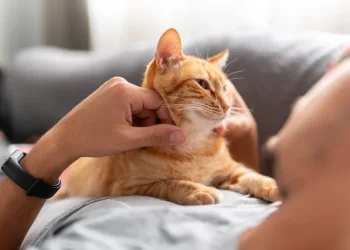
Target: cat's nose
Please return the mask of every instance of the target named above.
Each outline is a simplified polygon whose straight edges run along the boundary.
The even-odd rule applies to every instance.
[[[225,113],[229,110],[230,106],[229,104],[225,103],[223,103],[222,106],[224,113]]]

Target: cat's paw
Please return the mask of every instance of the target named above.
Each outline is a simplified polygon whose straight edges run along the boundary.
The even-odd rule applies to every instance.
[[[254,197],[262,199],[268,201],[273,202],[281,200],[278,187],[276,181],[273,179],[256,173],[252,173],[244,176],[240,178],[239,182],[236,184],[225,184],[221,186],[221,188],[236,192],[243,194],[249,194],[254,196]]]
[[[267,201],[273,202],[281,200],[280,193],[279,195],[279,190],[277,186],[273,187],[262,187],[260,191],[259,191],[261,195],[261,198]]]
[[[222,200],[222,196],[220,192],[216,189],[214,188],[208,187],[202,189],[196,190],[185,198],[183,202],[184,205],[204,205],[217,204],[221,202]]]
[[[275,180],[269,177],[263,176],[263,178],[256,193],[258,197],[263,199],[267,201],[273,202],[281,200],[279,192],[279,189]]]

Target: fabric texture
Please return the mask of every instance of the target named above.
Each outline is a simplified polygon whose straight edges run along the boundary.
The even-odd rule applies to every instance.
[[[110,199],[105,199],[85,205],[60,223],[54,226],[36,241],[35,247],[28,249],[140,249],[217,249],[237,249],[238,238],[241,233],[260,222],[276,210],[280,203],[274,203],[269,205],[261,200],[227,191],[222,191],[225,198],[223,204],[217,205],[184,207],[168,202],[148,197],[122,197]]]

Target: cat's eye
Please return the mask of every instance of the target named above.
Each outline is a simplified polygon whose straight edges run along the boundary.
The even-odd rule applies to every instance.
[[[223,87],[223,91],[226,92],[227,88],[227,86],[225,84]]]
[[[209,86],[208,82],[202,79],[196,79],[196,82],[204,89],[205,89],[209,90]]]

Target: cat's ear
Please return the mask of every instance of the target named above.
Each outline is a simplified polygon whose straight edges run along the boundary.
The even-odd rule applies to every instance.
[[[157,50],[155,54],[155,58],[156,62],[158,68],[164,70],[175,65],[181,61],[182,59],[183,61],[184,56],[182,48],[181,39],[179,34],[175,29],[171,28],[166,31],[161,37],[159,41],[157,46]]]
[[[216,65],[221,69],[226,65],[228,57],[229,57],[229,50],[227,49],[218,54],[211,57],[207,59],[210,62]]]

